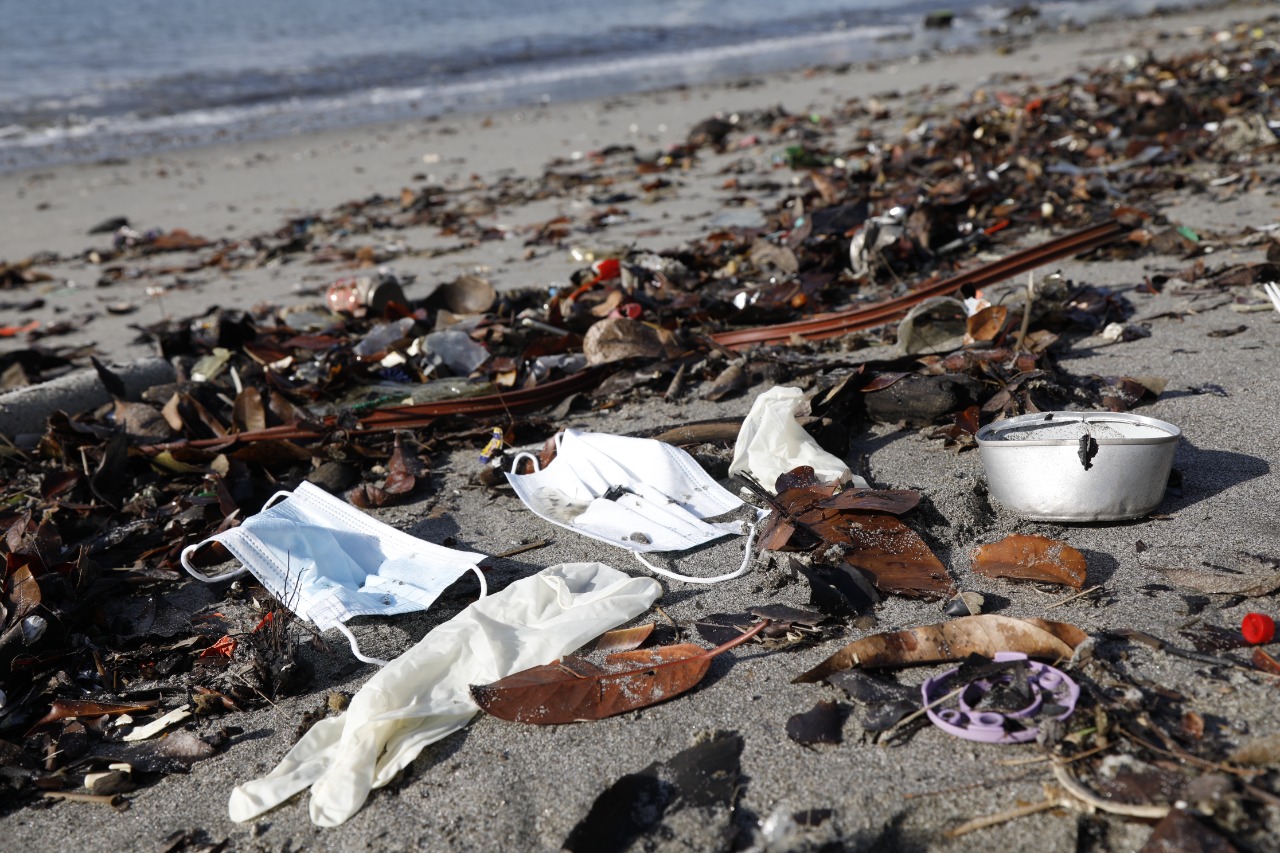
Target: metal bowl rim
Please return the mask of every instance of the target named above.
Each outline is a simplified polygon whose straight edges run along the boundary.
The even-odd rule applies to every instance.
[[[1064,411],[1029,414],[991,423],[979,429],[975,436],[980,447],[1044,447],[1049,446],[1076,447],[1079,439],[1031,439],[1015,441],[998,440],[989,438],[992,433],[1042,421],[1046,415],[1062,416],[1063,420],[1083,421],[1090,416],[1129,422],[1147,426],[1167,432],[1166,436],[1143,438],[1096,438],[1098,445],[1106,446],[1125,445],[1131,446],[1156,445],[1178,442],[1182,434],[1180,428],[1170,423],[1154,418],[1128,413],[1098,412],[1076,412]]]

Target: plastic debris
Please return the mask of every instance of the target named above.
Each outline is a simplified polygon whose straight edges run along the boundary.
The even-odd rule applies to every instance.
[[[925,681],[921,688],[921,694],[929,720],[945,731],[963,739],[996,744],[1023,743],[1035,739],[1041,730],[1034,722],[1038,718],[1065,720],[1073,713],[1081,690],[1066,674],[1057,669],[1028,659],[1025,654],[998,651],[994,657],[995,665],[979,665],[970,669],[977,674],[966,674],[964,667],[953,669]],[[954,692],[958,693],[952,704],[945,697]]]
[[[868,487],[864,479],[854,476],[845,462],[824,449],[797,423],[796,413],[803,401],[803,393],[799,388],[779,386],[764,392],[757,397],[739,432],[729,470],[730,475],[745,473],[771,488],[780,475],[800,466],[811,467],[819,481],[826,483],[851,483],[862,488]]]
[[[1275,638],[1275,621],[1268,615],[1255,612],[1250,612],[1243,617],[1242,624],[1242,633],[1246,641],[1253,645],[1260,645],[1269,643]]]

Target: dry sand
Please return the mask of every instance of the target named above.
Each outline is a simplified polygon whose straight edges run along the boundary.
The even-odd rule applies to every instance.
[[[557,849],[606,785],[719,729],[742,733],[744,788],[735,825],[749,829],[774,814],[828,807],[835,815],[810,837],[854,850],[1076,850],[1085,817],[1065,810],[1031,816],[948,843],[941,832],[961,820],[1039,800],[1048,770],[998,764],[1027,754],[1017,748],[975,745],[927,728],[902,747],[869,746],[851,719],[840,747],[804,748],[785,737],[786,719],[822,698],[845,698],[831,687],[789,683],[844,642],[777,654],[746,647],[717,659],[707,681],[689,695],[650,709],[597,723],[549,727],[518,726],[487,718],[425,750],[402,781],[371,796],[364,809],[341,828],[317,830],[308,820],[305,793],[250,825],[233,825],[225,815],[231,786],[271,770],[293,742],[301,713],[319,708],[329,690],[355,691],[372,672],[369,666],[350,671],[343,643],[329,657],[309,651],[318,675],[306,694],[258,711],[199,724],[198,732],[233,723],[246,732],[221,754],[133,795],[127,812],[73,802],[19,811],[0,821],[4,850],[156,849],[169,834],[184,829],[237,850]],[[914,521],[962,587],[1008,600],[1003,615],[1058,618],[1092,631],[1129,626],[1170,638],[1189,619],[1177,592],[1139,590],[1159,580],[1154,565],[1234,564],[1239,551],[1278,555],[1276,462],[1280,457],[1276,362],[1280,327],[1276,313],[1235,314],[1217,297],[1146,296],[1131,289],[1161,264],[1069,262],[1062,271],[1078,281],[1118,287],[1136,304],[1138,319],[1190,309],[1184,320],[1152,319],[1151,337],[1113,346],[1080,345],[1063,362],[1077,373],[1167,376],[1165,395],[1142,413],[1178,424],[1185,433],[1174,464],[1185,476],[1182,496],[1166,498],[1158,516],[1124,524],[1040,525],[986,509],[978,454],[952,454],[915,431],[880,427],[861,440],[874,486],[921,489],[928,507]],[[41,248],[69,254],[92,244],[84,230],[107,216],[126,215],[139,226],[181,227],[213,238],[276,228],[283,217],[415,183],[415,172],[450,185],[540,171],[548,160],[621,142],[648,149],[681,139],[692,124],[714,112],[783,104],[790,112],[821,111],[852,94],[905,93],[946,79],[957,92],[887,99],[899,124],[911,110],[1017,74],[1053,77],[1130,52],[1171,51],[1201,40],[1187,30],[1269,12],[1248,8],[1115,25],[1049,39],[1002,54],[986,52],[849,72],[781,75],[744,87],[720,86],[235,146],[0,177],[0,256],[15,260]],[[497,586],[553,563],[589,559],[640,572],[630,556],[539,521],[511,495],[474,486],[475,449],[454,452],[420,501],[376,513],[392,525],[435,541],[452,535],[459,547],[493,553],[542,537],[551,545],[493,565],[490,584]],[[102,300],[134,300],[144,307],[127,321],[145,322],[239,301],[287,300],[292,289],[331,282],[335,269],[284,267],[223,276],[198,272],[189,287],[152,300],[130,283],[96,291],[94,266],[71,260],[54,268],[79,286],[52,288],[45,311],[98,311]],[[1280,731],[1273,686],[1232,671],[1221,681],[1205,678],[1204,667],[1139,648],[1121,666],[1138,683],[1172,686],[1190,696],[1189,706],[1238,739]],[[971,574],[970,547],[1012,532],[1038,532],[1064,538],[1087,556],[1090,582],[1107,585],[1101,598],[1046,611],[1060,596]],[[417,297],[436,283],[478,268],[506,288],[564,280],[578,264],[560,249],[539,249],[527,260],[518,238],[432,259],[405,257],[392,266],[419,276]],[[607,240],[666,248],[705,231],[725,196],[715,158],[640,221],[607,232]],[[663,609],[678,622],[767,602],[805,605],[808,588],[777,565],[760,563],[740,580],[704,588],[664,581]],[[746,412],[751,397],[718,403],[661,401],[569,417],[567,424],[614,433]],[[466,604],[476,585],[465,578],[429,614],[353,625],[367,654],[393,656]],[[1258,193],[1226,211],[1179,199],[1175,218],[1188,225],[1276,221],[1273,196]],[[730,816],[687,812],[660,849],[713,849]],[[877,611],[879,631],[940,621],[939,605],[892,597]],[[140,354],[121,322],[98,317],[76,336],[120,358]],[[715,574],[741,558],[741,542],[727,542],[685,557],[681,567],[692,573]],[[1140,822],[1108,819],[1103,850],[1137,850],[1151,830]],[[557,201],[544,210],[494,210],[491,222],[508,227],[580,210],[574,201]],[[214,600],[190,583],[169,598],[186,609]],[[1211,605],[1204,618],[1229,627],[1248,607],[1219,612]],[[441,239],[425,232],[402,235],[415,248]],[[1232,337],[1211,337],[1208,332],[1243,324],[1248,329]],[[1227,396],[1191,392],[1208,382],[1221,386]]]

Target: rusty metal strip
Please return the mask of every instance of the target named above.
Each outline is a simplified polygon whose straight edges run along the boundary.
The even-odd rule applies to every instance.
[[[793,322],[715,334],[712,339],[729,349],[744,349],[757,344],[783,344],[797,337],[806,340],[821,340],[877,326],[900,318],[912,307],[929,298],[951,294],[968,284],[980,289],[1050,262],[1081,253],[1111,242],[1129,231],[1129,227],[1115,220],[1107,222],[1077,231],[1018,252],[996,261],[914,290],[904,295],[867,306]]]

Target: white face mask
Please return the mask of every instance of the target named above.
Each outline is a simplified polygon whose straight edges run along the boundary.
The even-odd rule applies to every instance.
[[[567,430],[557,436],[558,451],[554,461],[543,470],[523,475],[507,473],[507,479],[526,506],[543,519],[595,539],[637,553],[683,551],[745,530],[743,521],[708,523],[705,519],[737,509],[743,502],[718,484],[683,450],[655,440]],[[657,573],[685,581],[706,583],[737,577],[745,571],[746,563],[735,573],[712,578],[683,576],[655,567],[641,558],[641,562]],[[515,459],[530,458],[537,465],[536,457],[524,452]]]
[[[240,525],[185,548],[180,555],[184,568],[200,581],[215,582],[250,573],[285,606],[323,631],[334,627],[347,636],[357,659],[382,665],[386,662],[362,656],[352,635],[343,623],[354,616],[402,614],[428,608],[444,590],[467,570],[475,571],[480,580],[482,597],[487,589],[477,564],[486,557],[477,553],[457,551],[412,537],[375,519],[313,485],[303,482],[294,493],[280,492],[272,497],[262,511]],[[244,566],[240,570],[213,578],[201,573],[190,564],[190,554],[214,540],[224,545]]]

